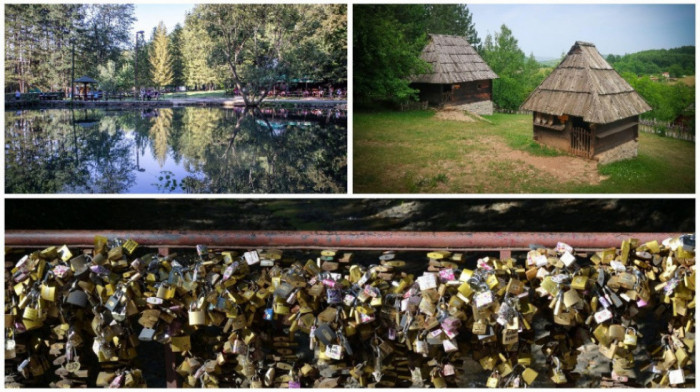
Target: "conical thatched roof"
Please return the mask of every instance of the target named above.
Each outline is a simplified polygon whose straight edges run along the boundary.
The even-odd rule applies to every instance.
[[[76,83],[98,83],[96,80],[91,78],[87,76],[83,76],[73,81]]]
[[[604,124],[643,113],[652,109],[644,100],[602,57],[593,44],[577,41],[572,47],[568,54],[555,70],[536,88],[522,105],[520,109],[540,112],[555,115],[561,115],[565,114],[582,117],[585,122]]]
[[[428,45],[422,51],[421,58],[432,66],[432,72],[414,77],[412,81],[416,83],[445,84],[450,84],[498,78],[495,74],[467,41],[467,40],[459,36],[431,34]]]

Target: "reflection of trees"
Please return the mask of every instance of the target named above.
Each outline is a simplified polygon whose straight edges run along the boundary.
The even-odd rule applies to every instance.
[[[158,162],[161,169],[165,163],[167,157],[169,138],[170,140],[170,132],[172,125],[172,120],[173,110],[169,108],[162,108],[158,110],[158,115],[151,118],[151,125],[149,133],[153,143],[153,149],[154,155]]]
[[[266,118],[259,112],[189,107],[181,109],[160,109],[158,117],[146,116],[140,111],[119,111],[115,113],[95,110],[59,110],[6,112],[6,191],[12,193],[103,192],[116,193],[128,191],[135,183],[136,155],[145,153],[150,146],[161,168],[169,157],[191,174],[176,181],[186,192],[244,193],[344,192],[346,180],[346,127],[329,122],[326,113],[294,112],[284,110],[277,112],[267,110]],[[133,139],[125,135],[132,132]]]
[[[96,111],[85,111],[48,110],[44,111],[27,111],[19,113],[6,112],[6,191],[12,193],[55,193],[59,192],[110,193],[125,192],[132,184],[135,178],[131,172],[130,143],[111,118],[102,116]]]
[[[286,126],[282,132],[274,132],[260,112],[246,111],[237,115],[233,110],[223,111],[216,109],[193,109],[184,116],[191,122],[198,125],[194,128],[185,127],[184,140],[180,140],[183,155],[193,169],[204,172],[207,177],[205,186],[211,193],[277,193],[300,192],[344,192],[346,180],[346,128],[335,125]],[[211,111],[218,113],[218,118]]]

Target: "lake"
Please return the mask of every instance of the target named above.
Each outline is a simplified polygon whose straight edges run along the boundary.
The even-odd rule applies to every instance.
[[[5,157],[6,193],[345,193],[347,181],[347,112],[330,109],[279,109],[265,108],[253,111],[203,107],[184,107],[135,110],[61,109],[5,111],[6,144]]]

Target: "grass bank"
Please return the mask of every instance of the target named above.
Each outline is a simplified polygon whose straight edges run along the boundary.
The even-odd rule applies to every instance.
[[[645,133],[639,135],[639,156],[635,159],[595,167],[592,163],[540,145],[532,140],[531,117],[527,115],[497,114],[485,117],[492,123],[436,120],[432,111],[354,113],[354,191],[358,193],[631,193],[691,193],[695,191],[695,144]],[[527,157],[550,158],[555,166],[558,159],[578,162],[595,170],[596,181],[585,181],[579,176],[552,176],[532,165]]]

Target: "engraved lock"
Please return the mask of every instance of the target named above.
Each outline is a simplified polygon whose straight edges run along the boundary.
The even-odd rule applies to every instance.
[[[38,319],[39,319],[39,312],[37,308],[32,307],[33,305],[31,306],[27,306],[24,310],[23,315],[23,319],[34,321]]]
[[[519,338],[518,329],[514,329],[504,328],[502,334],[502,344],[507,345],[509,345],[517,343]]]
[[[479,319],[474,322],[472,328],[472,333],[476,335],[482,335],[486,334],[488,326],[487,325],[483,320]]]

